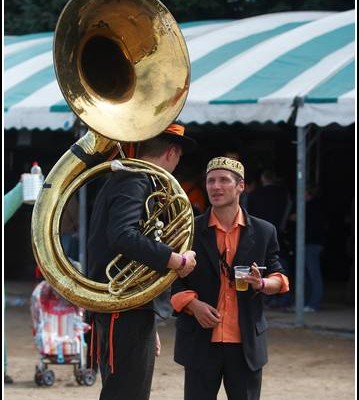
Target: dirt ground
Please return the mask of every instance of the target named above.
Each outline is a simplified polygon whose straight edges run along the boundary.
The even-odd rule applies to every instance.
[[[269,362],[263,372],[262,400],[301,400],[305,399],[316,400],[350,400],[355,398],[355,340],[351,338],[312,332],[308,329],[271,327],[269,333]],[[38,387],[34,382],[35,365],[40,359],[33,340],[30,314],[27,306],[20,307],[7,307],[5,317],[6,336],[8,352],[8,372],[14,379],[14,384],[5,386],[3,392],[5,400],[24,400],[28,399],[41,400],[71,400],[85,397],[87,400],[98,399],[100,390],[100,376],[92,387],[79,386],[75,380],[72,366],[52,365],[57,379],[52,387]],[[170,319],[159,327],[162,346],[161,356],[157,359],[152,391],[151,400],[182,400],[183,374],[182,367],[174,363],[172,359],[174,336],[174,321]],[[222,387],[218,400],[227,399]]]

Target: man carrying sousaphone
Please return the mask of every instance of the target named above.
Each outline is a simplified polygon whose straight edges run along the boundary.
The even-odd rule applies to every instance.
[[[194,251],[189,250],[181,254],[172,251],[170,246],[142,234],[140,228],[140,221],[145,219],[145,210],[144,205],[148,197],[154,190],[151,178],[144,173],[136,173],[123,170],[111,174],[96,197],[90,222],[88,246],[88,272],[91,279],[101,282],[108,282],[104,267],[118,254],[122,254],[125,259],[142,263],[159,273],[163,273],[169,269],[175,270],[182,279],[192,272],[196,264]],[[145,400],[149,399],[154,366],[155,355],[159,355],[159,339],[156,344],[155,318],[152,301],[141,307],[120,313],[94,313],[95,328],[99,344],[97,350],[102,380],[101,400]],[[176,167],[182,154],[194,150],[195,142],[184,134],[185,128],[179,123],[173,123],[158,136],[140,143],[138,150],[138,158],[152,163],[172,173]]]

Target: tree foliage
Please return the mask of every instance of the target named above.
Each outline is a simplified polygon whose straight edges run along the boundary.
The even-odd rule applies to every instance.
[[[164,0],[164,3],[179,22],[199,20],[213,19],[234,18],[238,18],[238,8],[240,1],[236,0],[168,0]]]
[[[309,10],[319,10],[342,11],[355,8],[355,0],[162,0],[174,16],[178,22],[213,19],[234,18],[244,18],[250,16],[282,11]],[[68,0],[4,0],[4,7],[5,14],[4,23],[4,31],[6,35],[22,34],[38,32],[53,31],[61,11]]]
[[[244,18],[256,15],[264,14],[283,11],[309,11],[313,10],[324,11],[343,11],[355,8],[355,0],[163,0],[166,5],[170,10],[179,22],[210,19],[233,18]]]
[[[5,0],[4,5],[4,31],[6,35],[14,35],[31,33],[52,31],[55,29],[57,20],[67,0]]]

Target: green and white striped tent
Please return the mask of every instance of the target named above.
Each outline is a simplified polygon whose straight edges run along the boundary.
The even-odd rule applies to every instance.
[[[355,119],[355,64],[354,60],[355,32],[355,10],[340,13],[322,12],[291,12],[270,14],[238,20],[194,22],[180,25],[189,49],[191,65],[191,84],[187,101],[179,117],[185,122],[211,123],[228,122],[287,122],[292,117],[296,126],[302,127],[312,123],[323,126],[333,123],[344,125],[352,124]],[[67,105],[58,86],[53,69],[52,50],[53,33],[44,33],[22,36],[5,36],[3,85],[4,89],[4,129],[17,128],[62,129],[67,130],[72,127],[75,117]]]

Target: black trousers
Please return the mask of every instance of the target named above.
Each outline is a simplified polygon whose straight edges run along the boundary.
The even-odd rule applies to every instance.
[[[260,396],[262,375],[262,369],[255,371],[249,369],[244,357],[242,344],[230,343],[212,343],[206,362],[202,368],[185,368],[185,400],[216,400],[222,381],[228,398],[228,400],[259,400]]]
[[[155,361],[155,323],[153,310],[134,310],[120,313],[118,318],[113,320],[112,342],[113,354],[113,373],[111,370],[110,360],[111,354],[111,342],[110,338],[111,330],[111,314],[95,314],[95,321],[97,334],[100,339],[100,358],[99,363],[102,381],[102,388],[100,396],[100,400],[149,400]]]

